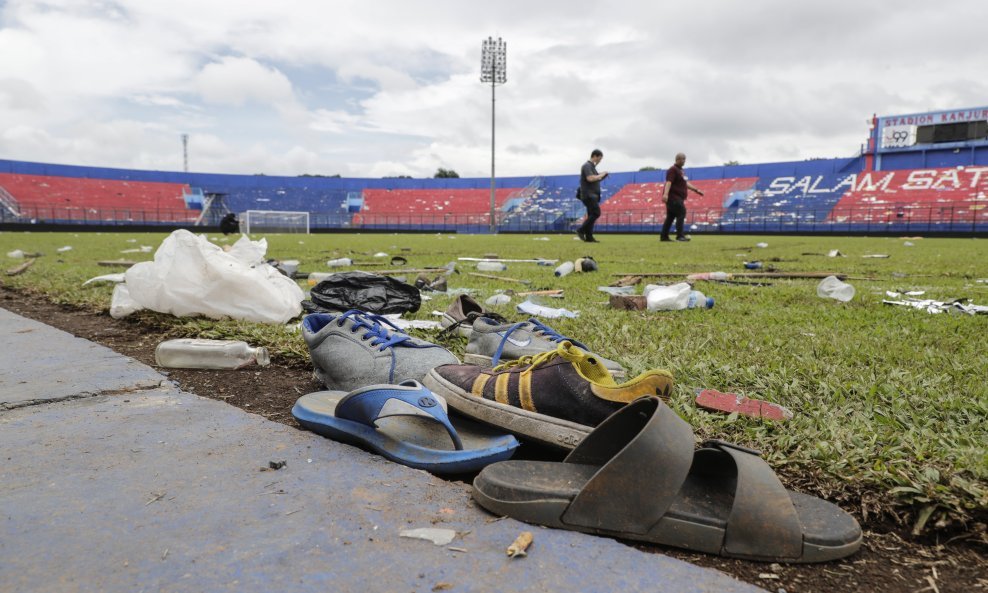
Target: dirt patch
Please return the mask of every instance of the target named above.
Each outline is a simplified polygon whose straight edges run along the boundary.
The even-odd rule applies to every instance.
[[[739,579],[774,592],[866,591],[879,593],[988,591],[988,552],[983,541],[984,526],[978,526],[977,534],[956,534],[939,541],[913,541],[891,525],[864,522],[865,542],[859,553],[845,560],[817,565],[768,564],[725,559],[673,549],[635,545],[644,551],[659,552],[699,565],[718,569]],[[308,365],[288,364],[275,358],[268,367],[249,367],[234,371],[160,369],[184,391],[225,402],[277,422],[298,427],[290,413],[291,407],[300,395],[320,389]],[[154,367],[154,348],[164,337],[163,331],[132,319],[114,320],[104,312],[93,312],[51,302],[0,286],[0,307],[102,345]],[[547,452],[533,450],[530,456],[543,458]]]

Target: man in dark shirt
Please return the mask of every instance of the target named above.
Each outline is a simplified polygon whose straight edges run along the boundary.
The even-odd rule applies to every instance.
[[[666,207],[667,214],[662,228],[661,241],[670,241],[669,232],[674,219],[676,223],[677,241],[689,241],[690,239],[685,236],[683,227],[686,215],[685,201],[687,197],[687,190],[691,190],[703,197],[703,192],[688,181],[683,171],[683,166],[686,161],[686,154],[678,153],[675,160],[675,164],[668,169],[662,199]]]
[[[602,150],[594,149],[591,154],[590,159],[581,167],[579,198],[587,208],[587,218],[577,231],[578,237],[584,242],[599,242],[593,237],[594,224],[601,214],[599,203],[601,197],[600,182],[608,176],[609,172],[598,173],[596,166],[603,158]]]

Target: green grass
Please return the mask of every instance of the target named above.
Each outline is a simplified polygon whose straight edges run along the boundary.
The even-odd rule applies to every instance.
[[[600,245],[586,245],[556,234],[541,242],[528,235],[489,236],[332,234],[307,236],[269,235],[268,257],[301,260],[302,271],[327,271],[325,260],[352,254],[359,261],[375,261],[371,254],[380,251],[407,256],[410,267],[441,265],[458,257],[496,253],[503,258],[573,258],[592,253],[600,264],[601,272],[553,278],[551,268],[515,263],[502,275],[531,280],[534,288],[565,288],[566,298],[548,304],[581,311],[579,319],[550,321],[556,329],[583,341],[604,356],[623,362],[632,375],[653,367],[673,370],[678,385],[671,404],[705,438],[722,438],[758,448],[791,486],[816,493],[872,516],[890,516],[928,530],[984,519],[988,500],[988,339],[988,316],[940,315],[880,304],[886,289],[926,290],[926,297],[941,300],[964,297],[988,306],[988,284],[975,282],[988,276],[988,241],[967,239],[916,239],[911,247],[894,238],[697,236],[690,244],[660,244],[655,236],[603,236]],[[714,310],[649,313],[610,310],[597,286],[610,283],[614,272],[742,271],[742,260],[775,258],[793,260],[772,264],[784,271],[837,271],[874,280],[850,280],[858,294],[847,304],[816,297],[816,280],[777,280],[763,287],[698,282],[698,288],[717,300]],[[80,286],[85,279],[116,270],[96,266],[100,259],[151,259],[151,254],[119,254],[140,244],[157,247],[166,234],[60,234],[0,232],[0,259],[8,269],[18,262],[3,255],[16,248],[45,253],[25,275],[1,279],[6,285],[34,291],[53,301],[107,310],[112,289],[109,285]],[[142,311],[143,321],[168,328],[170,334],[209,337],[241,337],[269,347],[275,355],[308,362],[302,338],[286,328],[241,322],[178,318]],[[693,407],[693,391],[702,386],[781,403],[797,414],[782,424],[704,412]],[[480,301],[498,289],[518,286],[462,274],[450,278],[450,286],[477,288]],[[431,310],[444,310],[451,299],[438,294],[410,318],[432,319]],[[837,248],[848,257],[834,258],[802,253],[824,253]],[[889,259],[862,259],[866,253],[889,253]],[[461,353],[465,342],[457,338],[450,348]],[[422,337],[435,339],[435,332],[416,332]],[[759,240],[770,244],[766,249],[753,248]],[[517,318],[510,305],[500,312]],[[75,249],[57,254],[62,244]]]

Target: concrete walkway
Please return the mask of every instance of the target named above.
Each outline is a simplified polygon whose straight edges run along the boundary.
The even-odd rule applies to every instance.
[[[378,456],[249,414],[229,405],[179,391],[153,369],[96,344],[0,309],[0,559],[0,591],[71,592],[207,591],[266,592],[594,591],[705,592],[760,591],[723,574],[654,553],[644,553],[611,539],[529,526],[511,519],[497,520],[472,503],[467,486],[391,463]],[[398,536],[401,530],[420,527],[456,529],[457,538],[446,547]],[[505,549],[523,530],[532,530],[536,539],[527,558],[507,559]],[[288,462],[278,471],[260,471],[272,460]]]

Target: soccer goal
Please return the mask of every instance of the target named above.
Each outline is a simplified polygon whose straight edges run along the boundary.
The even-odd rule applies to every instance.
[[[241,231],[246,234],[259,233],[302,233],[309,234],[310,230],[309,221],[309,212],[288,211],[248,210],[241,220]]]

